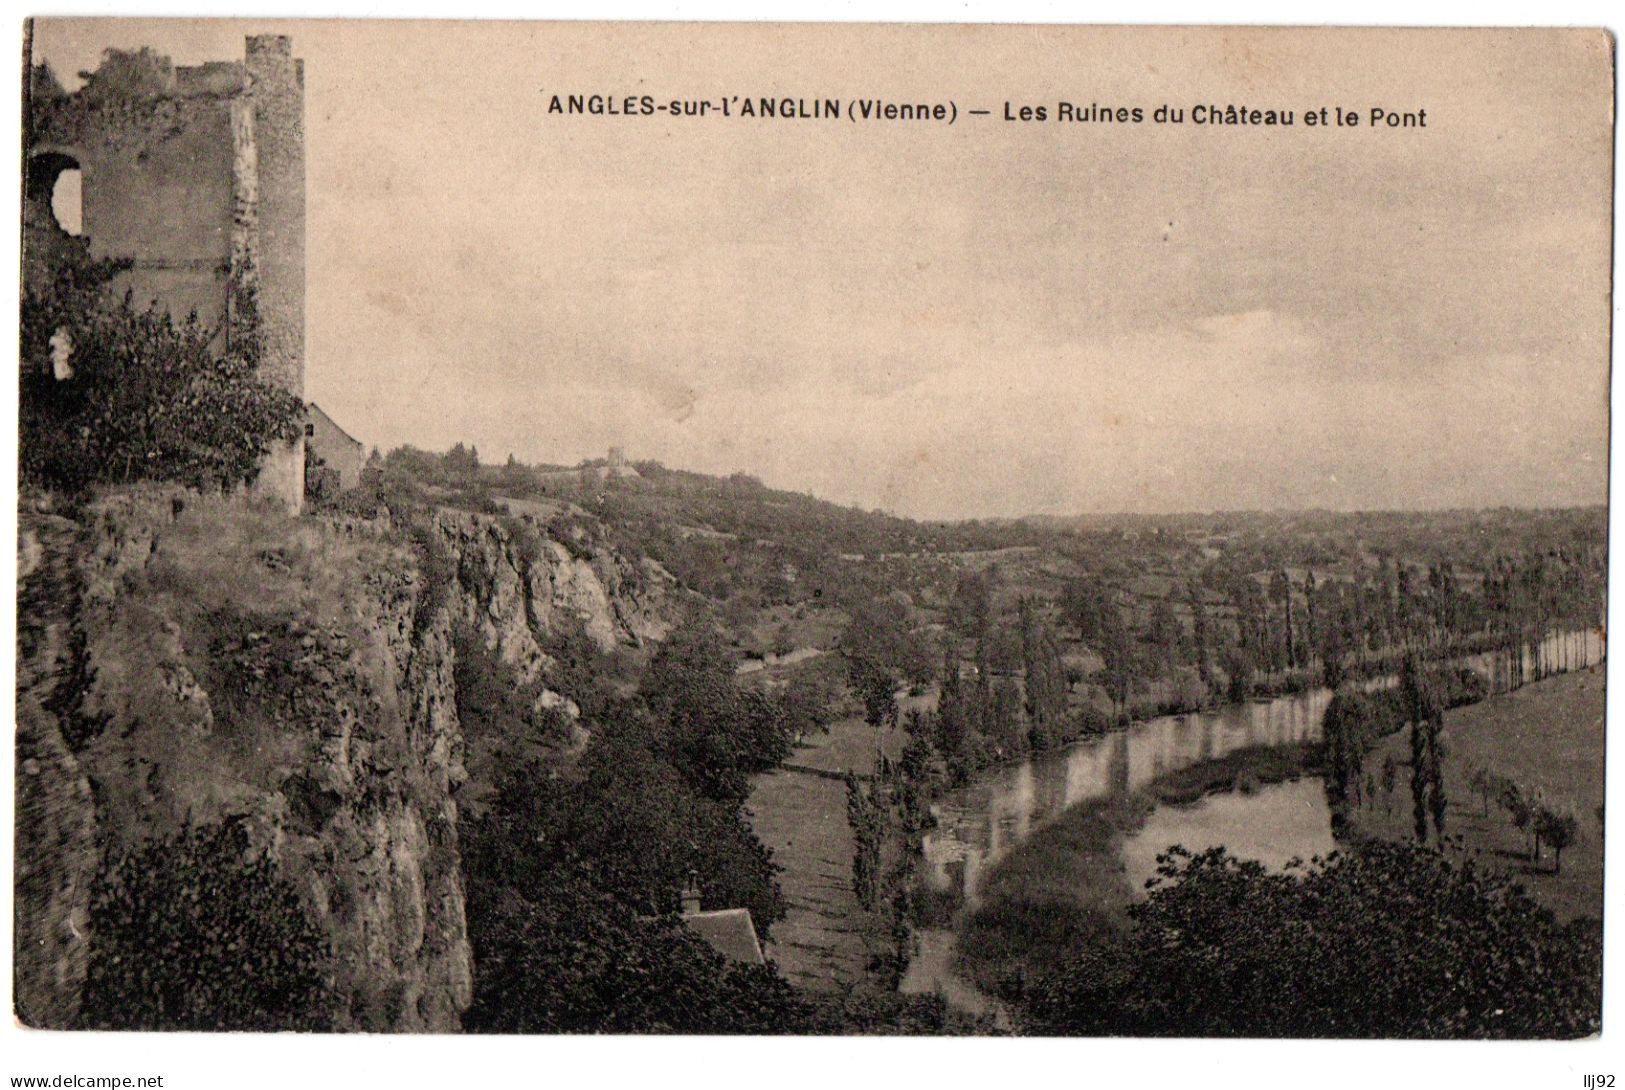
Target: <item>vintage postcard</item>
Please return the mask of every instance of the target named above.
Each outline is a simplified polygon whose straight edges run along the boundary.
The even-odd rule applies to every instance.
[[[33,1030],[1572,1039],[1601,1033],[1614,39],[1604,30],[35,19],[24,29],[12,1011]]]

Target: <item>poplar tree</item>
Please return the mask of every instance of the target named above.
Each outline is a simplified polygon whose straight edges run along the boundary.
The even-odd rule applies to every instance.
[[[1410,725],[1411,777],[1414,827],[1418,841],[1427,842],[1430,817],[1435,835],[1442,838],[1446,805],[1442,773],[1443,744],[1441,739],[1443,721],[1442,704],[1435,687],[1422,666],[1419,655],[1414,649],[1407,652],[1402,667],[1401,686],[1406,715]]]

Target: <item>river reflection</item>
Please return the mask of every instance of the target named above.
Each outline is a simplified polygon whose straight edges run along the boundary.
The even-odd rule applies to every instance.
[[[973,784],[945,795],[934,808],[939,825],[923,837],[927,879],[938,889],[957,888],[974,907],[981,872],[1045,824],[1076,804],[1134,792],[1168,772],[1253,746],[1276,746],[1320,739],[1320,718],[1331,695],[1323,689],[1304,695],[1226,707],[1208,712],[1152,719],[1105,736],[1080,742],[1061,751],[984,772]]]
[[[1230,793],[1211,795],[1191,805],[1159,805],[1139,831],[1125,838],[1119,851],[1126,878],[1136,897],[1146,896],[1145,883],[1157,873],[1157,856],[1178,844],[1194,854],[1221,846],[1238,859],[1255,860],[1276,871],[1294,858],[1306,861],[1331,854],[1338,847],[1331,833],[1330,813],[1319,778],[1307,778],[1296,781],[1266,786],[1248,794]]]
[[[1014,847],[1073,805],[1138,791],[1163,774],[1245,748],[1319,741],[1321,718],[1332,694],[1325,688],[1311,692],[1193,714],[1155,718],[1102,737],[1082,741],[1060,751],[982,772],[972,784],[944,795],[933,808],[939,825],[924,836],[924,876],[938,890],[957,889],[974,908],[981,875]],[[1600,635],[1591,631],[1553,634],[1541,648],[1546,672],[1583,668],[1600,660],[1606,647]],[[1535,655],[1525,654],[1522,663],[1486,653],[1461,660],[1502,687],[1512,670],[1530,679],[1535,669]]]

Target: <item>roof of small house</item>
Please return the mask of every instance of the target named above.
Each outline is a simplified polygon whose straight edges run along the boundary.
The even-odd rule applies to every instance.
[[[684,922],[692,928],[710,945],[725,957],[734,961],[752,964],[764,964],[765,960],[748,910],[743,908],[696,912],[684,915]]]
[[[365,445],[353,437],[328,414],[312,401],[306,405],[308,413],[318,414],[345,439],[355,446],[360,448]]]

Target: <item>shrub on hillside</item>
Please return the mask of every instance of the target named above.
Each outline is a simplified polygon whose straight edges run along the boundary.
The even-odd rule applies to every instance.
[[[511,666],[486,647],[480,634],[464,620],[454,625],[454,687],[457,712],[466,747],[464,763],[469,775],[458,797],[465,813],[478,814],[512,770],[533,767],[557,769],[563,766],[576,740],[576,726],[562,706],[548,706],[540,699],[544,687],[538,682],[525,683]]]
[[[1445,707],[1454,708],[1480,702],[1490,695],[1489,681],[1476,670],[1464,667],[1441,669],[1439,683]]]
[[[331,1028],[327,941],[272,857],[251,848],[241,823],[188,827],[171,839],[145,845],[109,860],[94,887],[90,915],[92,942],[80,1018],[85,1028],[121,1030],[323,1030]]]

